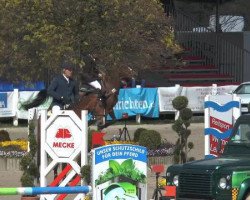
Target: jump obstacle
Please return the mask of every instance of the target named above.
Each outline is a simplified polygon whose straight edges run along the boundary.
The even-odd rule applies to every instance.
[[[0,188],[0,195],[32,195],[49,194],[66,194],[85,193],[89,193],[91,190],[91,186],[76,186],[72,187],[26,187],[8,188]]]
[[[61,111],[54,113],[48,118],[46,110],[41,110],[38,114],[36,110],[31,119],[38,119],[39,117],[35,115],[39,115],[41,124],[41,147],[40,162],[41,160],[40,169],[40,187],[27,187],[5,188],[0,188],[0,195],[41,195],[40,200],[50,200],[55,199],[56,195],[60,195],[57,199],[64,199],[69,194],[78,194],[73,200],[79,200],[83,198],[83,195],[92,191],[92,186],[77,186],[80,181],[80,170],[82,166],[87,164],[87,111],[82,111],[82,119],[79,119],[73,111]],[[58,163],[67,163],[67,165],[57,177],[50,183],[48,183],[47,175],[48,175]],[[79,166],[76,160],[79,155],[81,163]],[[52,157],[52,162],[48,163],[48,157]],[[72,182],[69,181],[73,178]]]

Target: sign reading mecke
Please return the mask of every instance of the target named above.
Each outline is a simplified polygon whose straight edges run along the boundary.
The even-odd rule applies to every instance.
[[[72,119],[68,116],[61,116],[57,118],[56,118],[51,125],[47,128],[46,142],[51,149],[59,158],[63,157],[64,158],[69,158],[75,151],[77,149],[80,147],[82,141],[79,140],[79,134],[81,134],[81,130]]]

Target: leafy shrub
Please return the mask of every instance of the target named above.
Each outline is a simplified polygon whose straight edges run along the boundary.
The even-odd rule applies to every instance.
[[[187,107],[188,103],[188,101],[187,97],[183,96],[177,96],[177,97],[173,99],[172,103],[173,107],[177,110],[181,110]]]
[[[9,136],[9,133],[5,130],[0,130],[0,142],[6,141],[10,141],[11,140]]]
[[[139,128],[135,130],[137,131],[134,132],[134,142],[139,142],[139,140],[141,133],[145,131],[146,130],[148,129],[143,128]]]
[[[154,130],[145,130],[140,136],[139,141],[139,145],[144,146],[148,149],[157,149],[161,144],[161,137],[160,133]]]
[[[83,165],[85,166],[81,167],[81,174],[82,178],[86,181],[87,184],[90,184],[91,178],[91,169],[90,165]]]
[[[23,156],[20,162],[21,169],[23,172],[22,176],[20,180],[23,187],[33,187],[34,185],[34,181],[39,175],[39,171],[36,162],[36,154],[38,146],[37,142],[36,141],[35,134],[34,129],[35,131],[35,125],[33,121],[30,121],[29,124],[29,133],[28,137],[30,150],[25,156]]]
[[[191,109],[189,108],[185,108],[181,110],[180,111],[180,116],[182,120],[187,121],[191,119],[193,115],[193,113]]]
[[[172,102],[173,107],[179,112],[178,120],[177,118],[172,126],[172,129],[178,134],[178,138],[175,145],[174,154],[174,158],[173,156],[174,163],[184,163],[188,161],[188,152],[193,148],[193,144],[192,142],[188,142],[188,138],[191,134],[191,130],[187,128],[190,126],[191,119],[193,115],[191,108],[187,108],[188,104],[188,99],[184,96],[177,96]]]

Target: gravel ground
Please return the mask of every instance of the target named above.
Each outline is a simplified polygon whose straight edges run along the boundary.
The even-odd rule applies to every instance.
[[[204,158],[204,123],[191,123],[190,128],[192,132],[188,140],[194,142],[194,149],[189,152],[189,156],[195,157],[196,160]],[[177,139],[177,135],[171,128],[172,124],[137,124],[133,125],[127,125],[128,132],[131,138],[133,138],[133,134],[136,129],[140,127],[143,128],[155,130],[159,132],[163,138],[170,142],[174,143]],[[21,171],[0,171],[0,187],[20,187],[20,182],[19,180],[21,175]],[[14,127],[9,125],[5,125],[0,123],[0,129],[5,129],[9,132],[11,139],[22,138],[27,138],[27,128],[24,123],[24,125],[18,127]],[[113,125],[103,130],[106,134],[104,138],[107,139],[111,138],[115,135],[119,135],[119,129],[123,129],[124,125]],[[148,167],[148,191],[147,189],[148,198],[146,199],[151,199],[155,186],[155,176]],[[19,200],[21,196],[0,196],[0,200]],[[168,167],[166,164],[165,169]],[[160,175],[166,175],[164,173]]]

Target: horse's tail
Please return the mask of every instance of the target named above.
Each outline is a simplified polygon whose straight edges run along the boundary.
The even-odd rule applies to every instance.
[[[40,91],[39,92],[37,95],[35,99],[34,99],[30,102],[29,102],[22,104],[22,107],[26,110],[30,109],[31,108],[36,107],[42,104],[46,101],[48,94],[47,95],[47,91],[48,90],[44,89]]]

